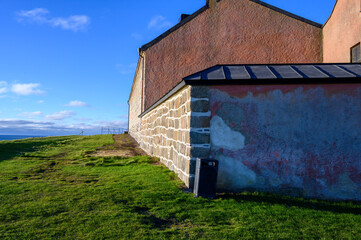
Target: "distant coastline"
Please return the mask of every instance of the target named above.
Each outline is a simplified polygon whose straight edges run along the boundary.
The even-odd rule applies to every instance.
[[[46,137],[44,136],[39,136],[23,135],[0,135],[0,141],[5,140],[15,140],[24,139],[31,138],[42,137]]]

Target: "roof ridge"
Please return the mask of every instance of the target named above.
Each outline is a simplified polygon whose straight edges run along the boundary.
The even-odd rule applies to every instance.
[[[151,47],[166,37],[173,32],[177,30],[184,25],[191,21],[199,15],[204,12],[209,8],[208,4],[207,4],[195,12],[191,15],[187,17],[171,28],[154,39],[140,47],[139,51],[144,51]],[[321,24],[313,21],[292,13],[272,5],[259,0],[248,0],[250,1],[268,8],[275,11],[279,13],[300,21],[306,23],[315,27],[321,28],[324,26]],[[220,1],[222,0],[217,0]]]

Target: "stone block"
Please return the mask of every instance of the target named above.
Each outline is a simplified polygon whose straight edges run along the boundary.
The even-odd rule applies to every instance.
[[[187,117],[186,116],[182,116],[181,119],[181,129],[186,129],[187,127]]]
[[[187,107],[183,106],[181,108],[182,112],[181,110],[182,115],[186,114],[186,108]]]
[[[197,147],[191,146],[190,153],[190,157],[195,158],[209,158],[210,154],[210,148]]]
[[[182,159],[180,163],[181,170],[186,173],[187,171],[187,163],[186,158],[185,160],[182,156]]]
[[[191,111],[194,112],[208,112],[210,108],[210,105],[208,100],[200,100],[198,101],[192,101],[191,104]]]
[[[190,112],[191,110],[191,101],[189,101],[185,104],[186,108],[186,112]]]
[[[184,155],[186,154],[186,145],[182,143],[181,145],[180,143],[180,153]]]
[[[209,144],[210,142],[210,133],[202,133],[194,132],[190,132],[190,144]]]
[[[169,138],[173,138],[173,134],[174,130],[170,129],[168,129],[167,132],[167,137]]]
[[[185,138],[183,140],[184,143],[189,144],[190,144],[190,134],[187,130],[185,133]]]
[[[177,140],[178,138],[178,131],[175,130],[173,135],[173,139]]]
[[[177,129],[179,129],[180,125],[180,120],[179,119],[175,119],[174,121],[175,125],[174,127]]]
[[[200,86],[192,86],[191,91],[191,97],[200,98],[209,98],[209,89],[208,87]]]
[[[209,128],[210,126],[210,117],[206,116],[191,116],[190,123],[190,127],[193,128]]]

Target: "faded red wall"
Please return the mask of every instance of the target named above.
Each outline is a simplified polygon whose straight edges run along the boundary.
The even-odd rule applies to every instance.
[[[325,84],[323,85],[298,85],[214,86],[210,87],[210,99],[211,117],[210,124],[211,146],[211,157],[219,161],[218,188],[230,191],[242,191],[248,189],[294,195],[327,199],[336,199],[361,200],[361,84]]]
[[[338,0],[331,16],[328,21],[325,25],[323,29],[323,34],[324,38],[323,42],[323,54],[325,63],[336,62],[350,62],[350,49],[358,43],[361,42],[361,0]]]
[[[156,44],[146,50],[145,85],[145,93],[146,97],[145,108],[149,107],[171,89],[185,77],[196,72],[217,64],[246,64],[257,63],[261,64],[278,63],[314,63],[321,62],[321,29],[277,12],[248,0],[222,0],[216,4],[215,8],[207,10],[185,25],[169,35]]]

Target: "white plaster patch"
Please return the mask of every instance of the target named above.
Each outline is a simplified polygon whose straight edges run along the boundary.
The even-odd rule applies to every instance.
[[[219,188],[224,189],[240,189],[251,186],[256,184],[257,179],[257,175],[252,170],[245,166],[242,162],[237,159],[227,157],[223,156],[219,156],[219,167],[218,180],[217,184]]]
[[[223,121],[221,117],[217,116],[214,116],[211,121],[211,141],[213,146],[217,148],[224,148],[229,150],[233,150],[233,151],[244,148],[245,144],[245,137],[240,133],[236,131],[232,131],[232,129]]]

